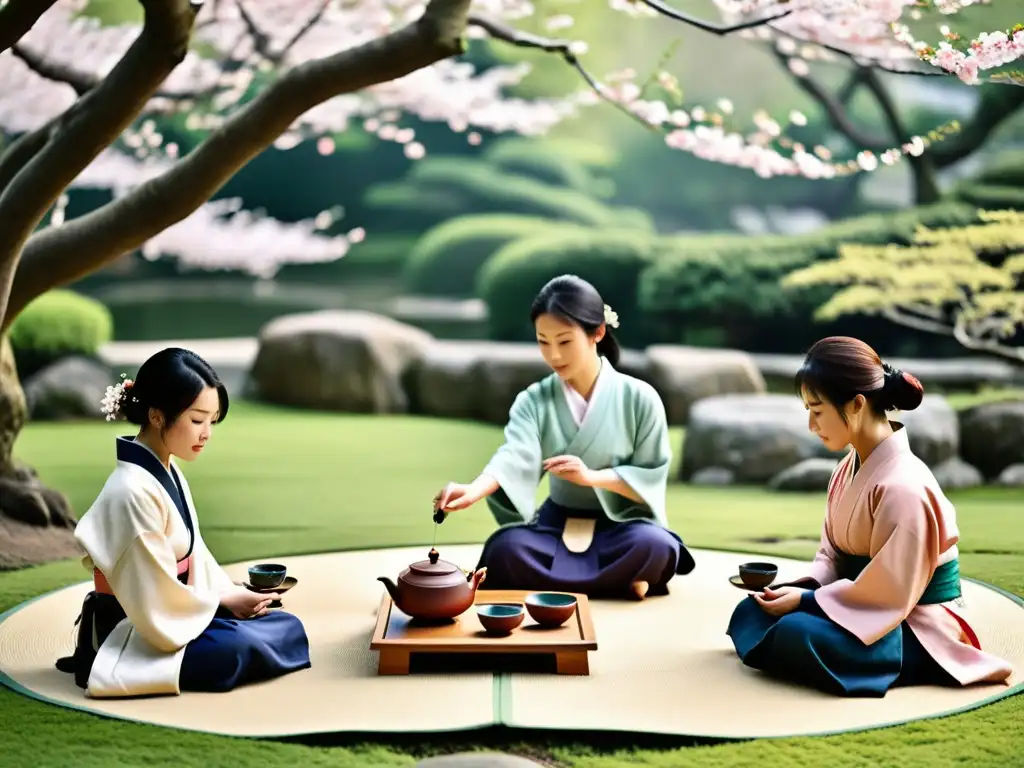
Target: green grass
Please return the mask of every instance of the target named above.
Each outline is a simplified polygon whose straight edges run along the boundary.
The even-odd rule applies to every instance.
[[[400,417],[326,415],[238,404],[217,431],[208,453],[187,471],[208,543],[221,562],[328,550],[430,544],[433,528],[429,518],[431,497],[446,480],[471,480],[501,439],[501,429],[485,425]],[[662,748],[633,749],[620,740],[596,747],[549,735],[524,743],[517,733],[489,746],[528,754],[565,766],[762,766],[767,759],[788,766],[856,766],[874,764],[914,767],[1022,765],[1024,697],[1017,697],[956,717],[843,736]],[[338,741],[326,746],[230,739],[109,720],[46,705],[0,688],[0,711],[7,726],[0,736],[0,765],[103,766],[115,765],[236,766],[251,760],[266,764],[367,767],[413,765],[422,754],[483,745],[482,737],[466,734],[426,742],[395,737],[369,744]],[[673,485],[669,492],[669,520],[690,545],[810,558],[815,548],[823,511],[822,494],[775,494],[759,489],[720,489]],[[1024,594],[1024,526],[1020,525],[1021,492],[1001,489],[979,489],[954,495],[961,527],[964,572],[1017,593]],[[113,463],[112,436],[126,431],[124,425],[96,424],[32,424],[20,437],[15,454],[36,467],[44,481],[66,492],[80,515],[100,489]],[[83,580],[79,564],[65,561],[0,575],[0,612],[45,591]],[[439,531],[438,547],[482,540],[494,525],[484,506],[451,516]],[[673,439],[678,455],[683,433],[675,429]]]

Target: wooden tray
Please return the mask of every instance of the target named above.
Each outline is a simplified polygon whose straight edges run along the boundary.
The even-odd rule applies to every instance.
[[[586,595],[576,594],[577,608],[573,616],[557,629],[541,629],[527,612],[522,624],[509,635],[496,637],[485,634],[473,606],[451,623],[437,626],[418,626],[404,613],[395,607],[389,595],[384,594],[369,649],[379,651],[378,674],[383,675],[409,674],[411,653],[477,654],[482,653],[522,654],[554,654],[558,674],[589,675],[588,652],[598,648],[589,603]],[[478,590],[475,604],[522,602],[532,591],[516,590]]]

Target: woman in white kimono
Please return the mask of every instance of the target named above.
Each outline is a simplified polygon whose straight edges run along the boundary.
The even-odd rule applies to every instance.
[[[985,652],[955,602],[961,597],[956,512],[927,466],[911,452],[904,425],[887,419],[886,411],[916,409],[923,399],[923,388],[916,378],[882,363],[876,352],[860,340],[831,336],[813,345],[796,377],[796,385],[809,412],[809,429],[831,450],[853,447],[835,470],[828,486],[825,517],[820,547],[806,577],[744,598],[734,611],[727,632],[745,665],[841,696],[884,696],[891,687],[924,684],[951,686],[1006,681],[1014,670],[1006,661]]]
[[[257,594],[233,583],[208,550],[202,538],[187,482],[172,459],[195,461],[211,438],[212,426],[227,417],[228,393],[209,364],[190,351],[169,347],[146,360],[137,377],[109,390],[103,404],[109,421],[120,416],[141,427],[137,435],[116,438],[117,464],[95,502],[78,523],[74,535],[88,554],[83,562],[93,575],[94,589],[85,597],[74,655],[57,661],[57,668],[75,675],[76,683],[92,697],[116,697],[179,693],[183,691],[222,691],[310,667],[308,640],[300,619],[286,612],[268,610],[278,594]]]
[[[549,281],[533,301],[531,316],[540,350],[553,373],[518,394],[511,407],[504,442],[476,480],[469,484],[450,483],[433,499],[438,521],[451,511],[464,509],[485,498],[500,527],[485,544],[479,566],[488,568],[482,588],[572,591],[597,596],[642,598],[649,594],[665,594],[672,576],[691,572],[695,563],[677,534],[668,529],[665,513],[666,486],[671,456],[665,410],[660,397],[650,385],[616,370],[620,350],[608,327],[618,327],[617,318],[591,283],[567,274]],[[550,497],[536,510],[534,501],[543,472],[550,474]]]

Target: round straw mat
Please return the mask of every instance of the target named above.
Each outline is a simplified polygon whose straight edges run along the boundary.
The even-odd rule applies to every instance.
[[[985,649],[1010,661],[1016,670],[1009,683],[961,688],[921,687],[892,689],[883,699],[847,699],[774,680],[740,664],[724,631],[733,608],[747,593],[728,583],[740,563],[761,558],[752,555],[696,550],[697,570],[671,582],[671,595],[638,602],[591,601],[598,649],[590,653],[590,676],[478,672],[377,676],[377,653],[368,649],[384,589],[375,577],[398,574],[411,561],[423,559],[424,547],[281,558],[299,582],[285,597],[284,608],[301,617],[311,642],[312,668],[225,694],[200,694],[116,700],[90,699],[53,662],[73,649],[76,619],[90,582],[69,587],[25,603],[0,617],[0,681],[19,692],[50,703],[107,716],[179,728],[239,736],[268,737],[337,732],[358,733],[456,731],[499,725],[520,728],[627,731],[722,738],[774,737],[860,730],[969,710],[1024,690],[1024,600],[986,585],[964,580],[964,608]],[[480,546],[443,547],[442,557],[469,568],[476,563]],[[803,574],[805,563],[775,557],[783,581]],[[226,568],[235,580],[244,579],[248,562]],[[444,706],[422,706],[428,699]]]

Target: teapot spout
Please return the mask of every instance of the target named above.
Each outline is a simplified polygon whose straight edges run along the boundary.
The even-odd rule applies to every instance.
[[[472,574],[470,581],[471,592],[474,594],[481,583],[485,580],[487,569],[486,567],[482,567]]]
[[[392,600],[397,604],[398,602],[398,589],[395,583],[389,577],[378,577],[378,581],[382,582],[386,588]]]

